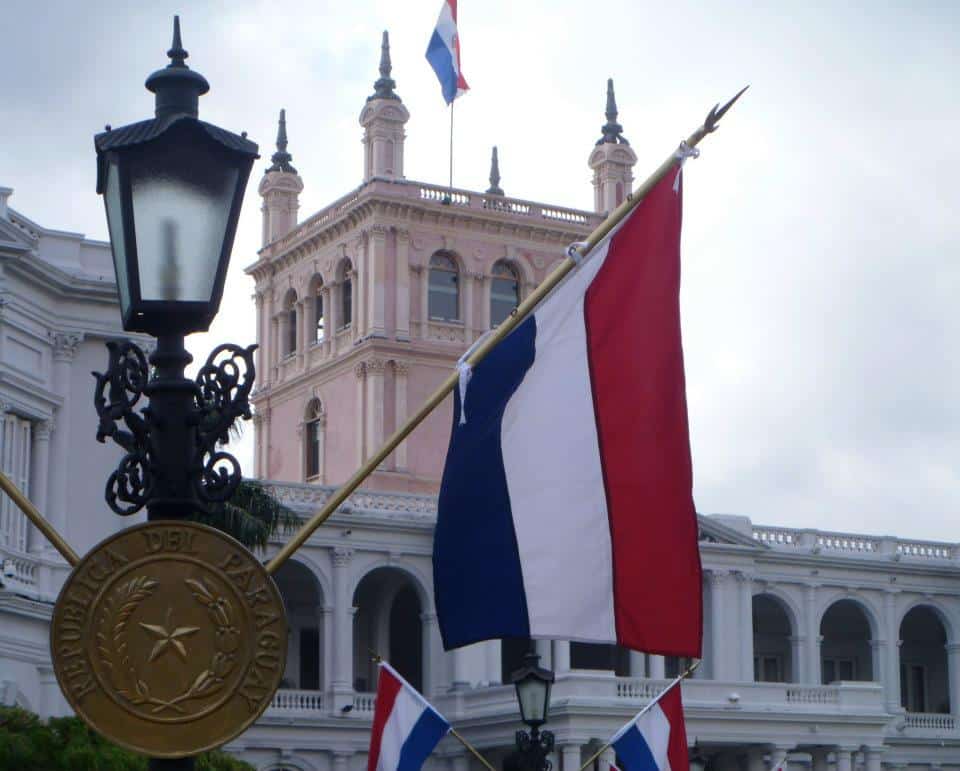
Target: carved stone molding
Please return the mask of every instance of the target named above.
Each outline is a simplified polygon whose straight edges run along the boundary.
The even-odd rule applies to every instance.
[[[39,441],[49,441],[52,433],[55,427],[55,423],[53,419],[49,419],[36,422],[33,426],[33,438]]]
[[[355,376],[360,380],[365,379],[367,372],[367,364],[364,362],[359,362],[355,364],[354,369]]]
[[[333,547],[332,551],[333,565],[337,568],[343,568],[348,566],[353,558],[354,552],[353,548],[337,546],[339,547]]]
[[[51,332],[49,335],[53,350],[54,359],[58,361],[71,361],[79,345],[82,341],[84,337],[82,333],[70,332]]]
[[[386,362],[384,359],[374,358],[366,361],[367,373],[371,375],[383,376],[386,370]]]
[[[397,376],[401,376],[405,377],[409,374],[410,366],[408,362],[396,360],[393,360],[392,363],[394,371]]]

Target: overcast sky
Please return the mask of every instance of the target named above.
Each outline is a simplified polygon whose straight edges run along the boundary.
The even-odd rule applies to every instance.
[[[960,371],[957,364],[960,223],[960,151],[954,135],[960,124],[960,6],[956,2],[690,3],[459,0],[463,70],[472,90],[456,106],[455,185],[485,189],[491,145],[497,144],[507,195],[583,208],[593,205],[587,157],[601,131],[607,77],[614,77],[621,124],[639,157],[635,176],[644,178],[713,105],[749,82],[751,89],[687,169],[682,304],[697,509],[745,515],[761,523],[960,541]],[[165,2],[2,0],[5,74],[0,90],[0,184],[16,188],[10,205],[42,225],[107,238],[102,205],[95,193],[94,132],[152,116],[152,96],[141,87],[149,72],[165,64],[173,13],[180,13],[188,64],[208,77],[212,91],[200,100],[200,117],[255,139],[265,160],[273,151],[277,111],[286,107],[293,162],[303,178],[302,218],[359,184],[363,172],[358,115],[376,77],[381,30],[390,29],[396,87],[411,113],[405,159],[408,178],[440,182],[446,179],[447,112],[423,55],[441,0]],[[218,341],[253,342],[252,284],[242,272],[259,248],[260,216],[256,186],[265,165],[262,159],[251,176],[222,311],[210,335],[190,342],[197,359]],[[251,470],[250,429],[238,454]]]

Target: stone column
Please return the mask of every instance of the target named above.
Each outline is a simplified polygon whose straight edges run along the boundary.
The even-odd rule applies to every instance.
[[[339,326],[339,309],[336,303],[336,298],[341,284],[335,283],[322,288],[325,319],[325,335],[323,345],[324,356],[327,357],[336,354],[336,336]]]
[[[394,370],[394,398],[395,402],[394,409],[395,424],[398,429],[407,419],[407,387],[409,367],[406,362],[394,360],[393,364]],[[403,440],[398,446],[394,453],[394,466],[397,471],[407,471],[407,441]]]
[[[368,457],[377,451],[383,443],[384,435],[384,389],[386,362],[381,359],[374,358],[366,361],[367,401],[366,409],[367,429],[366,453]]]
[[[648,657],[649,675],[650,679],[660,680],[665,679],[665,660],[663,656],[650,654]]]
[[[882,771],[882,756],[886,747],[866,747],[864,753],[864,761],[865,771]]]
[[[951,713],[956,716],[960,716],[960,643],[946,643],[949,689],[949,696]]]
[[[804,682],[808,684],[818,685],[822,682],[821,669],[821,656],[820,645],[823,639],[820,635],[819,622],[816,609],[817,593],[817,584],[806,584],[804,591],[804,613],[803,626],[807,629],[806,636],[807,644],[806,657],[807,661],[806,672],[807,678]]]
[[[724,596],[724,589],[728,576],[727,571],[713,570],[706,571],[710,586],[711,608],[711,637],[710,678],[717,680],[734,679],[729,676],[726,657],[729,653],[726,643],[725,624],[726,618]]]
[[[254,433],[254,455],[253,457],[254,465],[253,475],[259,479],[265,476],[261,463],[261,447],[263,440],[263,432],[262,415],[258,411],[253,413],[252,418]]]
[[[355,375],[357,379],[357,397],[355,414],[356,440],[356,465],[361,466],[366,457],[365,441],[366,433],[366,406],[365,402],[367,369],[365,362],[358,362],[354,368]]]
[[[266,377],[260,373],[266,373],[266,367],[264,355],[266,350],[265,329],[264,306],[264,298],[263,293],[258,291],[255,295],[256,321],[256,340],[258,347],[255,353],[255,365],[258,378],[266,379]]]
[[[737,571],[734,575],[737,582],[737,592],[739,596],[739,609],[740,613],[738,625],[741,633],[740,646],[740,661],[739,668],[741,681],[748,682],[754,680],[753,661],[754,648],[753,643],[753,614],[752,610],[753,596],[753,580],[751,575],[743,571]]]
[[[899,655],[900,654],[899,631],[896,615],[896,599],[898,592],[887,589],[884,593],[883,610],[883,622],[885,641],[883,652],[883,667],[881,668],[887,712],[899,712],[901,708]]]
[[[455,755],[450,758],[450,771],[469,771],[469,756],[464,752],[463,754]]]
[[[367,335],[374,337],[386,337],[386,323],[385,306],[387,241],[388,227],[381,225],[374,225],[369,229],[367,251],[369,263],[368,276],[368,316]]]
[[[277,322],[275,314],[275,291],[271,283],[266,290],[266,317],[263,322],[264,328],[264,338],[263,343],[264,347],[263,358],[264,367],[262,371],[264,380],[261,386],[276,379],[276,372],[275,368],[278,357],[276,345],[276,328]]]
[[[464,322],[465,343],[470,344],[474,339],[474,307],[475,303],[474,294],[474,289],[477,277],[482,276],[465,270],[461,275],[462,281],[463,295],[462,299],[463,303],[462,321]]]
[[[581,746],[578,744],[568,744],[560,746],[561,764],[559,771],[579,771],[581,763]]]
[[[836,760],[835,767],[835,771],[852,771],[852,754],[859,748],[855,747],[838,747],[835,751]]]
[[[306,370],[307,353],[311,340],[309,333],[309,322],[313,315],[307,298],[302,298],[297,303],[297,346],[296,351],[298,367]],[[314,299],[310,296],[309,300]]]
[[[481,304],[480,309],[480,322],[481,334],[485,332],[491,328],[492,324],[490,309],[491,302],[492,278],[483,274],[478,274],[479,277],[478,282],[480,289]]]
[[[804,682],[805,672],[805,646],[806,638],[802,635],[790,635],[788,638],[791,648],[791,681],[800,683]]]
[[[47,420],[34,423],[32,434],[33,442],[31,468],[30,498],[36,507],[45,517],[49,517],[48,508],[48,491],[51,481],[49,472],[50,466],[50,441],[53,424],[53,420]],[[28,525],[28,549],[32,552],[42,551],[49,547],[46,540],[34,526]]]
[[[429,696],[440,693],[441,677],[441,669],[444,657],[442,643],[439,632],[436,612],[422,612],[420,616],[422,628],[422,652],[424,693]]]
[[[333,657],[335,630],[334,632],[334,607],[330,605],[317,606],[318,621],[320,626],[320,670],[321,674],[320,691],[329,691],[334,678]]]
[[[280,347],[280,340],[281,336],[280,329],[280,318],[276,315],[272,315],[270,321],[270,338],[271,342],[270,347],[271,381],[276,382],[279,378],[279,362],[281,358]]]
[[[350,758],[353,756],[354,752],[339,750],[333,750],[333,758],[332,771],[348,771],[348,766]]]
[[[553,657],[554,669],[557,674],[564,674],[569,673],[571,669],[570,652],[570,642],[565,640],[553,640]]]
[[[420,296],[421,300],[420,305],[421,338],[426,339],[429,337],[428,332],[429,308],[429,263],[424,267],[417,266],[413,269],[418,273],[419,279]]]
[[[363,274],[359,263],[349,275],[351,279],[351,294],[352,302],[351,325],[351,341],[356,342],[362,338],[362,332],[361,328],[362,324],[363,314],[365,310],[361,302],[362,295],[359,289],[359,285]],[[357,257],[358,263],[362,256],[358,253]]]
[[[410,278],[411,274],[409,260],[410,235],[408,230],[398,229],[396,233],[395,268],[396,309],[395,318],[395,334],[397,341],[410,341]]]
[[[332,711],[335,716],[339,716],[342,707],[353,702],[353,605],[350,590],[349,566],[354,553],[352,549],[344,547],[335,547],[331,551],[333,565],[332,578],[334,598],[333,609],[333,648]]]
[[[534,641],[536,653],[540,656],[539,666],[548,669],[552,669],[552,649],[551,640],[545,639],[538,639]]]
[[[468,672],[469,663],[467,649],[465,648],[457,648],[452,652],[453,656],[453,681],[451,685],[452,690],[458,690],[466,688],[470,683]]]
[[[69,506],[68,477],[66,471],[69,467],[71,401],[74,397],[71,382],[72,362],[77,349],[83,338],[81,334],[67,333],[56,333],[52,335],[53,351],[53,389],[62,400],[56,414],[57,424],[52,435],[49,462],[57,472],[51,476],[47,494],[48,511],[41,510],[55,528],[63,535],[67,537],[67,510]]]
[[[629,650],[629,672],[631,677],[638,678],[646,678],[646,654],[633,650]]]

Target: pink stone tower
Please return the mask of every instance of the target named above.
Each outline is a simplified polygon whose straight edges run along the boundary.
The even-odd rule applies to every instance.
[[[288,154],[285,113],[281,111],[276,153],[258,188],[263,200],[263,244],[256,261],[246,269],[255,282],[258,343],[258,388],[255,394],[255,476],[281,481],[336,484],[345,480],[436,388],[468,345],[501,320],[541,281],[571,242],[583,239],[630,190],[635,156],[619,130],[611,82],[608,87],[607,124],[589,160],[594,172],[596,213],[507,197],[500,186],[499,158],[494,147],[489,187],[485,193],[408,180],[404,168],[405,127],[410,117],[392,78],[388,35],[383,33],[379,76],[360,113],[364,150],[362,184],[304,221],[297,222],[298,197],[304,186]],[[450,428],[451,410],[449,399],[423,423],[365,483],[371,489],[426,493],[437,491]]]

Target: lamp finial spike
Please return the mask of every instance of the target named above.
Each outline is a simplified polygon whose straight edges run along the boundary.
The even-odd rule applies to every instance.
[[[179,15],[175,15],[174,19],[173,38],[171,46],[167,53],[168,56],[171,60],[169,67],[185,67],[185,60],[189,55],[187,51],[183,49],[181,35]]]

